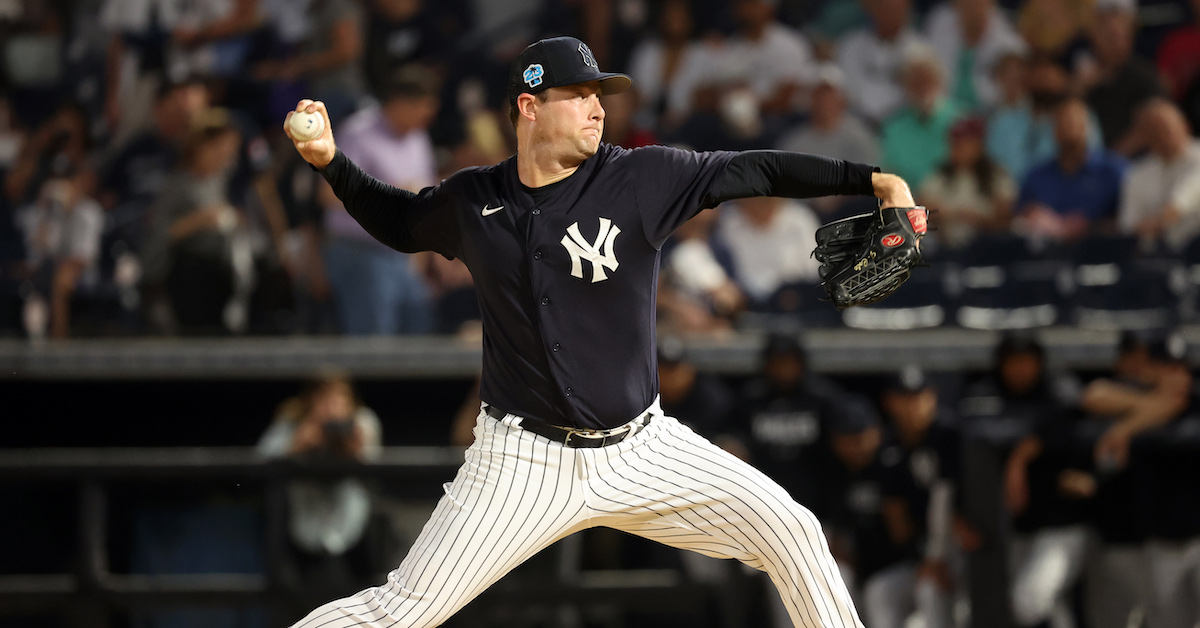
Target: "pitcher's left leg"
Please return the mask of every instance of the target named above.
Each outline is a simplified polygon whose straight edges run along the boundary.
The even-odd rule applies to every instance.
[[[589,500],[594,524],[610,526],[675,547],[723,558],[735,558],[752,567],[765,571],[776,585],[795,625],[817,628],[863,628],[816,517],[794,501],[782,487],[757,470],[688,429],[671,417],[656,417],[642,433],[621,444],[595,450],[596,475],[590,484],[593,495]]]

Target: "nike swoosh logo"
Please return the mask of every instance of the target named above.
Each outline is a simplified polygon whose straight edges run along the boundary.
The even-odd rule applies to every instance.
[[[488,216],[500,211],[504,209],[504,206],[499,206],[494,208],[490,208],[487,204],[482,210],[482,216]]]

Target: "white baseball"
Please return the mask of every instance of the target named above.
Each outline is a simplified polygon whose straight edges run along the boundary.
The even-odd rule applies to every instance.
[[[303,112],[294,112],[289,121],[290,129],[294,138],[301,141],[309,141],[317,139],[322,136],[325,129],[325,121],[323,115],[318,112],[311,113]]]

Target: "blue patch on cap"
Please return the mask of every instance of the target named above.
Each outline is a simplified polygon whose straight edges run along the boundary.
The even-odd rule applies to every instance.
[[[532,64],[524,70],[522,75],[523,81],[531,88],[537,87],[539,85],[543,82],[544,71],[541,64]]]

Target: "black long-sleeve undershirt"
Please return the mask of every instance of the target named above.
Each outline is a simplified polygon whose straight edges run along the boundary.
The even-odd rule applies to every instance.
[[[759,196],[770,196],[790,198],[808,198],[835,195],[875,195],[870,175],[879,168],[815,155],[769,150],[753,150],[739,153],[731,159],[725,171],[714,187],[710,199],[714,205],[726,200]]]
[[[874,195],[871,174],[879,170],[870,166],[820,156],[779,151],[756,150],[742,152],[733,157],[706,199],[705,206],[714,206],[726,200],[759,196],[806,198],[833,195]],[[338,150],[332,161],[321,172],[350,214],[374,237],[384,244],[401,251],[412,252],[407,248],[412,241],[403,211],[418,195],[382,182],[366,173]]]

